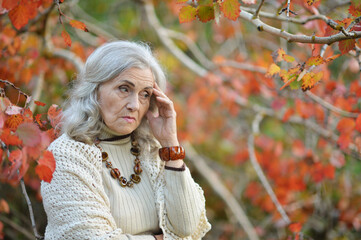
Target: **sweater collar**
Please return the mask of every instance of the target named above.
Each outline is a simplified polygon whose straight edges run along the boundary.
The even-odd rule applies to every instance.
[[[101,131],[99,136],[99,140],[100,138],[102,143],[103,142],[109,144],[124,144],[129,142],[131,138],[130,134],[128,135],[122,135],[118,133],[111,129],[103,123],[101,123]]]

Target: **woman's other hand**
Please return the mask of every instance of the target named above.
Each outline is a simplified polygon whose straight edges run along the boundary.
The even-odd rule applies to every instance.
[[[158,112],[154,114],[150,111],[147,112],[147,118],[149,122],[152,131],[155,137],[160,143],[163,147],[178,146],[179,144],[177,137],[176,120],[176,114],[173,103],[163,92],[156,83],[154,85],[153,94],[156,100],[156,104],[158,108]]]

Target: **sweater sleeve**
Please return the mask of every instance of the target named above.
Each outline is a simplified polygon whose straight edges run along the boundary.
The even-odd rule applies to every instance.
[[[168,169],[165,170],[165,206],[167,214],[167,220],[166,218],[167,227],[175,234],[182,238],[190,236],[196,229],[199,223],[204,206],[203,195],[198,191],[198,187],[191,176],[189,169],[186,167],[184,171],[176,171]]]
[[[56,168],[51,183],[42,182],[41,187],[41,192],[43,199],[44,208],[48,218],[48,223],[45,234],[45,239],[94,239],[99,240],[103,239],[134,240],[154,240],[153,235],[141,235],[137,236],[133,235],[123,234],[121,229],[116,226],[114,219],[111,214],[109,200],[104,191],[100,173],[98,169],[101,162],[99,152],[88,152],[92,149],[86,145],[71,140],[65,141],[60,139],[49,147],[53,154],[56,161]]]

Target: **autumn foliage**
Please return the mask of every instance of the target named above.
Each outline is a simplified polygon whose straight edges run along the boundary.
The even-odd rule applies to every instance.
[[[0,91],[0,156],[1,185],[17,189],[21,177],[34,194],[33,201],[40,201],[39,180],[50,181],[56,166],[53,156],[46,148],[56,138],[61,110],[58,106],[64,102],[67,86],[92,50],[103,42],[119,38],[149,42],[167,71],[171,85],[168,93],[173,100],[177,111],[178,135],[181,141],[192,143],[197,152],[208,159],[207,163],[246,212],[246,216],[259,239],[357,239],[361,232],[361,161],[361,101],[360,65],[361,61],[361,1],[301,0],[284,1],[240,0],[224,0],[124,1],[119,3],[90,0],[85,3],[80,2],[43,0],[0,0]],[[208,213],[213,229],[206,239],[244,239],[249,237],[225,202],[211,182],[206,182],[190,162],[189,166],[205,191]],[[0,212],[15,222],[20,221],[10,200],[23,196],[0,195]],[[0,220],[0,239],[9,235],[14,229]],[[261,178],[259,168],[270,187]],[[156,19],[152,18],[152,6]]]

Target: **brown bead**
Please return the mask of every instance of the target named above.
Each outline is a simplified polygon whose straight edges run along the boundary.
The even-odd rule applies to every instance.
[[[128,181],[127,184],[128,187],[133,187],[134,183],[132,181]]]
[[[110,173],[111,173],[111,176],[116,179],[119,178],[120,174],[120,172],[117,168],[113,168]]]
[[[108,153],[106,152],[102,152],[102,160],[105,161],[108,159]]]
[[[142,171],[141,167],[139,163],[138,163],[137,164],[136,163],[134,167],[134,171],[138,176]]]
[[[107,161],[105,164],[107,168],[112,168],[112,163]]]
[[[185,151],[183,147],[179,146],[175,146],[171,147],[164,147],[159,149],[159,155],[161,159],[161,160],[166,161],[184,159],[185,157]]]
[[[119,180],[119,182],[122,187],[126,187],[127,185],[127,179],[124,177],[120,177]]]
[[[133,147],[139,146],[138,145],[138,144],[137,140],[133,139],[131,143]]]
[[[130,150],[132,155],[137,156],[139,156],[140,152],[140,149],[136,147],[132,147]]]
[[[132,174],[130,180],[135,183],[137,184],[138,183],[142,180],[141,179],[138,175],[135,174]]]
[[[140,162],[139,158],[135,158],[134,162],[135,164],[139,164]]]

